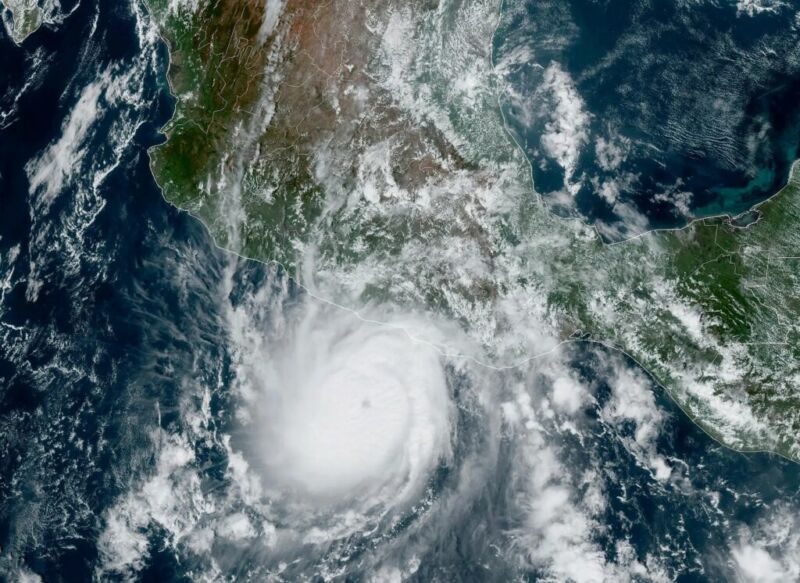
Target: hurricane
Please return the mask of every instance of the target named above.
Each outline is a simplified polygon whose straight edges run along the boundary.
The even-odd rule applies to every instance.
[[[800,181],[788,170],[797,150],[795,104],[797,19],[791,2],[580,2],[474,1],[334,3],[208,1],[0,0],[0,343],[0,581],[622,582],[800,580],[800,471],[797,435],[797,222]]]
[[[414,339],[407,331],[432,326],[420,317],[372,314],[369,318],[318,302],[311,297],[275,314],[267,314],[252,301],[232,309],[229,318],[239,360],[237,368],[237,390],[241,400],[235,416],[242,421],[246,437],[243,445],[269,485],[295,492],[311,505],[360,507],[367,511],[400,509],[423,490],[436,466],[451,462],[455,416],[445,359],[433,344]],[[259,329],[258,323],[273,322]]]

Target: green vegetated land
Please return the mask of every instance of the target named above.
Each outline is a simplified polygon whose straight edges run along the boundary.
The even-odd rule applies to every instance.
[[[738,388],[746,392],[756,408],[763,411],[768,420],[778,420],[783,426],[782,450],[798,455],[796,437],[800,432],[800,286],[800,179],[795,167],[789,184],[774,198],[761,206],[759,210],[763,215],[759,222],[746,228],[738,228],[725,221],[693,227],[694,235],[674,235],[670,241],[674,254],[672,265],[681,284],[684,295],[701,306],[704,312],[715,319],[714,331],[723,340],[741,342],[752,357],[747,369],[744,386]]]
[[[263,28],[266,6],[263,0],[226,0],[202,2],[195,12],[174,7],[166,0],[147,0],[150,8],[170,47],[171,57],[169,81],[177,100],[175,115],[165,128],[167,142],[151,151],[152,167],[167,200],[199,217],[208,225],[218,242],[254,256],[269,256],[291,265],[291,255],[284,232],[294,230],[301,233],[315,209],[317,191],[313,186],[306,158],[292,154],[292,146],[303,138],[294,134],[291,127],[280,120],[270,124],[272,100],[260,101],[276,85],[270,77],[271,59],[278,55],[291,59],[290,51],[282,49],[283,38]],[[241,205],[252,220],[238,234],[242,241],[230,242],[231,231],[225,222],[226,206]]]
[[[619,342],[650,369],[691,412],[699,413],[701,422],[710,401],[720,394],[749,405],[767,429],[737,439],[706,423],[706,428],[728,443],[732,442],[742,449],[776,449],[788,457],[800,458],[796,436],[800,433],[800,269],[800,181],[794,170],[790,183],[776,196],[759,207],[760,221],[747,227],[739,227],[727,219],[710,219],[697,222],[680,231],[657,232],[647,235],[661,251],[655,254],[656,261],[663,262],[663,280],[673,285],[675,295],[703,328],[699,338],[683,327],[670,325],[676,310],[659,305],[665,298],[656,294],[650,307],[630,312],[643,312],[644,320],[653,322],[636,335],[636,342],[628,343],[632,335],[622,335]],[[704,389],[688,394],[684,383],[698,383]],[[659,317],[647,319],[648,312]]]
[[[547,297],[548,315],[563,337],[573,334],[614,345],[641,362],[697,422],[723,442],[739,449],[770,449],[800,460],[800,383],[798,323],[800,319],[799,250],[800,188],[796,174],[782,192],[759,207],[760,220],[744,228],[725,218],[701,220],[681,230],[649,233],[623,244],[605,245],[596,237],[586,237],[537,206],[532,212],[541,214],[533,221],[510,221],[504,238],[520,242],[543,233],[525,231],[544,224],[556,234],[528,260],[532,272],[521,285]],[[152,151],[153,170],[167,200],[203,219],[219,243],[260,260],[277,260],[294,273],[296,248],[306,240],[325,200],[325,189],[316,179],[308,147],[313,139],[308,127],[335,128],[339,119],[314,80],[293,78],[295,68],[323,78],[333,67],[304,47],[309,38],[325,43],[324,26],[310,25],[302,3],[289,3],[284,11],[296,15],[290,24],[264,31],[264,2],[224,0],[202,3],[196,12],[172,9],[165,0],[147,0],[171,48],[170,82],[177,98],[176,115],[165,129],[168,141]],[[425,230],[425,244],[437,245],[428,222],[388,222],[364,215],[347,227],[354,237],[329,244],[343,263],[370,253],[370,241],[385,241],[384,225],[395,225],[407,240]],[[458,157],[459,146],[445,144],[427,165],[441,175],[465,175],[474,169]],[[487,280],[486,285],[465,286],[466,292],[490,291],[470,300],[490,302],[512,283]],[[490,236],[467,223],[458,235],[471,234],[495,255],[502,246],[483,240]],[[449,301],[443,287],[422,294],[438,307]],[[444,139],[431,132],[408,142],[418,148]],[[376,127],[362,123],[354,141],[365,142]],[[374,255],[387,258],[387,271],[396,266],[385,248]],[[413,189],[414,165],[408,165],[404,174]],[[514,159],[506,152],[493,152],[498,159]],[[496,110],[483,117],[496,121]],[[232,205],[240,214],[230,218]]]
[[[22,43],[26,38],[40,27],[43,21],[43,16],[42,11],[37,0],[0,0],[0,8],[4,8],[8,14],[3,16],[7,24],[7,29],[13,40],[18,44]]]

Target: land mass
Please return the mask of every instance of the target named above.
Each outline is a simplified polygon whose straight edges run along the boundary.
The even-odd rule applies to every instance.
[[[507,133],[498,103],[506,88],[492,61],[491,44],[500,8],[496,0],[475,1],[332,3],[201,0],[192,3],[147,0],[152,16],[171,49],[170,86],[177,100],[175,115],[165,128],[167,142],[151,151],[152,168],[167,200],[201,219],[219,244],[246,257],[279,263],[304,286],[351,308],[377,302],[425,310],[454,319],[472,336],[495,366],[511,365],[573,341],[597,341],[623,350],[647,369],[693,419],[727,446],[742,450],[770,450],[800,461],[799,275],[800,187],[796,171],[783,191],[744,217],[699,220],[680,230],[651,232],[621,244],[607,245],[586,223],[555,217],[532,189],[529,164]]]
[[[7,31],[15,43],[20,44],[29,36],[33,33],[42,25],[44,18],[43,12],[39,5],[38,0],[0,0],[0,6],[3,10],[3,21]]]

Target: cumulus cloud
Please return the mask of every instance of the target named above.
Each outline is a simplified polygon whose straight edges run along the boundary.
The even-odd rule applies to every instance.
[[[625,160],[629,152],[631,144],[629,139],[613,133],[610,137],[606,138],[602,136],[598,137],[595,142],[595,153],[598,165],[604,170],[609,171],[614,171],[618,169]]]
[[[549,97],[547,102],[550,108],[550,118],[541,137],[541,144],[547,154],[554,159],[565,171],[565,180],[568,190],[574,193],[576,186],[571,184],[582,148],[589,142],[589,115],[585,110],[583,101],[570,75],[557,63],[553,63],[544,71],[542,91]]]
[[[503,404],[504,417],[518,447],[515,462],[515,477],[511,488],[516,489],[514,501],[522,514],[521,523],[509,533],[514,544],[514,553],[519,553],[546,581],[571,581],[577,583],[600,583],[612,581],[669,581],[659,562],[648,555],[644,562],[640,561],[630,542],[621,537],[616,543],[616,558],[610,561],[597,536],[603,529],[603,517],[608,505],[602,469],[598,467],[578,467],[565,462],[568,445],[562,440],[562,428],[580,434],[580,424],[562,424],[549,408],[550,401],[541,397],[541,384],[552,385],[552,403],[559,414],[572,416],[580,405],[594,400],[588,388],[575,378],[567,363],[557,356],[537,370],[541,378],[516,387],[515,398]],[[644,422],[640,437],[644,441],[652,440],[653,422]],[[648,415],[639,408],[645,404],[640,402],[629,413],[639,420]]]
[[[605,404],[601,412],[602,419],[611,425],[621,427],[627,423],[632,423],[634,428],[632,440],[623,433],[623,439],[630,452],[648,469],[657,480],[664,481],[669,479],[672,473],[672,469],[663,456],[658,453],[657,440],[665,420],[661,410],[656,404],[651,381],[639,371],[630,367],[621,359],[612,357],[606,359],[609,383],[612,392],[611,397]]]
[[[748,526],[742,524],[740,541],[732,546],[731,553],[736,571],[743,581],[748,582],[770,583],[800,581],[800,520],[795,509],[789,505],[780,503],[768,509],[756,524]]]
[[[585,402],[587,394],[582,384],[575,379],[570,374],[557,377],[553,384],[552,395],[553,405],[559,410],[571,414],[576,413]]]
[[[782,0],[737,0],[737,13],[740,15],[746,15],[752,17],[764,13],[776,13],[785,8],[790,7],[789,3]]]
[[[736,549],[732,553],[741,576],[748,582],[757,583],[778,583],[792,580],[788,573],[784,571],[780,563],[776,560],[765,550],[756,546],[746,544]]]

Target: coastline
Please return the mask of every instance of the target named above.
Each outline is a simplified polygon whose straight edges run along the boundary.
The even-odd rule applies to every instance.
[[[547,350],[508,364],[490,363],[469,355],[449,351],[446,346],[431,345],[442,355],[449,358],[465,359],[485,368],[498,371],[516,369],[557,351],[560,347],[575,343],[597,344],[618,352],[637,364],[702,431],[722,446],[740,453],[773,453],[796,463],[800,460],[788,456],[776,449],[738,447],[725,443],[720,436],[707,428],[679,402],[671,390],[657,377],[655,373],[622,347],[611,340],[602,339],[572,338],[568,337]],[[561,221],[577,221],[582,228],[591,227],[597,242],[605,248],[632,242],[645,236],[656,236],[660,233],[666,233],[686,231],[696,227],[713,226],[714,222],[727,224],[738,230],[745,230],[762,223],[763,214],[751,223],[743,226],[732,224],[736,218],[759,209],[782,194],[797,178],[798,162],[794,162],[785,185],[766,199],[760,201],[743,213],[736,215],[724,214],[694,218],[681,227],[652,229],[622,240],[610,242],[604,240],[595,227],[579,217],[555,217]],[[241,260],[250,261],[279,268],[313,299],[346,311],[361,321],[375,325],[395,327],[390,324],[364,317],[357,308],[343,305],[317,294],[301,280],[299,273],[294,273],[278,260],[269,258],[265,259],[245,255],[218,242],[210,227],[201,217],[169,200],[154,171],[151,151],[161,145],[155,145],[147,149],[150,170],[163,199],[174,208],[187,214],[202,224],[214,247]],[[529,189],[547,213],[553,214],[534,186],[532,164],[508,127],[505,113],[500,104],[501,92],[497,91],[497,105],[506,135],[512,147],[517,147],[528,165]],[[168,40],[155,22],[147,6],[148,18],[167,50],[167,67],[165,72],[168,91],[177,104],[178,98],[174,92],[170,73],[172,62],[172,48]],[[494,52],[494,34],[490,39],[489,63],[491,70],[495,71]],[[401,329],[412,341],[431,344],[405,329]],[[174,120],[176,113],[174,109],[171,117],[158,131],[167,138],[163,131]],[[503,0],[499,0],[495,33],[499,27]]]

